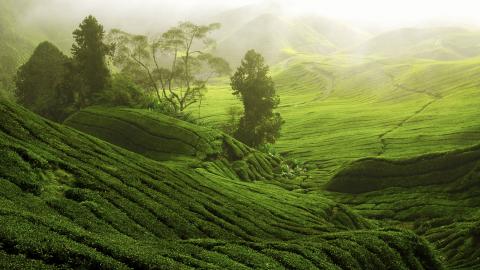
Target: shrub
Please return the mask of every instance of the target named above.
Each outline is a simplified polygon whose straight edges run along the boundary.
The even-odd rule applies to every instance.
[[[111,88],[107,89],[100,93],[97,97],[98,102],[105,105],[118,106],[123,106],[134,107],[146,102],[144,102],[144,91],[136,84],[130,79],[124,75],[120,74],[115,74],[113,77],[112,84]]]
[[[220,129],[227,134],[232,135],[234,135],[237,131],[239,127],[240,120],[242,116],[243,112],[242,108],[238,106],[233,106],[228,108],[227,109],[226,111],[228,116],[228,120],[220,126]]]

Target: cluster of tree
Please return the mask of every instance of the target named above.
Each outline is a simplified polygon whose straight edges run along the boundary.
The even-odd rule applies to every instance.
[[[75,42],[72,47],[72,58],[67,57],[53,44],[46,42],[41,43],[27,62],[19,68],[15,79],[18,101],[31,110],[41,115],[54,120],[61,121],[72,112],[93,104],[105,90],[111,88],[111,75],[107,65],[107,56],[112,53],[113,47],[104,43],[105,32],[102,25],[92,16],[88,16],[73,33]]]
[[[219,28],[219,24],[198,25],[188,22],[181,23],[156,38],[152,38],[144,35],[134,35],[115,29],[106,36],[103,26],[92,16],[88,16],[73,33],[75,41],[71,49],[72,57],[65,56],[59,49],[49,42],[43,42],[35,50],[29,61],[19,68],[15,81],[19,102],[39,114],[59,122],[75,111],[94,104],[124,106],[139,106],[166,109],[174,113],[182,112],[193,104],[201,101],[210,78],[231,74],[230,66],[225,60],[209,53],[216,42],[208,37],[212,31]],[[273,143],[278,137],[283,121],[279,114],[272,111],[280,104],[272,78],[268,76],[269,68],[260,54],[252,50],[247,52],[240,66],[231,78],[231,85],[234,94],[242,100],[244,108],[242,116],[240,109],[234,109],[231,113],[234,117],[228,127],[228,132],[243,142],[254,147],[267,143]],[[118,72],[112,76],[107,63],[110,56]]]
[[[116,46],[114,58],[114,64],[125,74],[134,79],[136,83],[155,94],[158,102],[168,106],[175,111],[183,111],[194,103],[201,101],[209,79],[213,76],[229,75],[231,66],[224,60],[209,53],[216,42],[208,37],[211,32],[219,28],[220,24],[196,25],[190,22],[182,22],[177,26],[170,29],[158,37],[150,37],[143,35],[133,35],[114,28],[109,34],[109,41]]]

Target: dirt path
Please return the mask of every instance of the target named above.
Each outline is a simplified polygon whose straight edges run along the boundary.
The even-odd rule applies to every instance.
[[[426,95],[433,99],[425,104],[418,110],[411,115],[407,117],[401,121],[391,129],[383,133],[378,136],[380,144],[380,150],[378,156],[385,154],[387,145],[385,137],[390,134],[402,127],[410,120],[422,113],[430,106],[435,102],[442,98],[440,94],[414,88],[412,88],[400,83],[397,83],[394,75],[390,74],[384,70],[383,65],[382,66],[382,71],[390,78],[395,89],[399,89],[410,92]]]
[[[391,133],[402,127],[407,122],[424,111],[431,105],[439,99],[434,99],[424,104],[420,109],[416,111],[411,115],[404,119],[398,124],[391,129],[379,135],[379,138],[381,146],[380,151],[378,154],[379,156],[384,154],[386,150],[387,143],[385,137]]]

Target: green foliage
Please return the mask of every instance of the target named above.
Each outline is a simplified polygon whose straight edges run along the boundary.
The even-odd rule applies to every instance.
[[[103,105],[119,106],[136,107],[141,106],[145,103],[147,98],[141,88],[126,76],[122,74],[114,74],[112,78],[112,82],[111,87],[103,91],[97,95],[96,99],[96,103],[105,104]]]
[[[57,86],[56,91],[57,94],[53,104],[51,104],[52,107],[56,112],[57,117],[54,120],[61,122],[65,119],[70,115],[80,109],[79,96],[81,92],[85,90],[85,82],[78,70],[75,60],[70,59],[65,66],[65,74],[60,84]]]
[[[33,111],[45,117],[52,119],[58,119],[57,111],[54,105],[57,101],[58,97],[57,89],[62,82],[66,73],[66,65],[69,59],[54,45],[48,42],[43,42],[38,45],[33,54],[27,62],[19,68],[15,79],[16,87],[16,91],[19,103]]]
[[[108,38],[115,47],[114,64],[135,81],[155,93],[160,103],[167,102],[176,112],[181,112],[196,102],[200,101],[211,77],[228,74],[230,70],[228,63],[221,58],[214,56],[208,52],[214,44],[213,40],[209,38],[210,33],[219,28],[220,24],[196,25],[190,22],[183,22],[162,34],[160,38],[156,39],[141,35],[132,35],[117,29],[111,31]]]
[[[278,157],[280,157],[280,153],[278,152],[273,144],[267,143],[268,144],[264,144],[259,147],[258,150],[262,152],[271,156]]]
[[[367,159],[362,159],[348,165],[331,179],[327,187],[328,190],[350,193],[360,193],[384,189],[390,187],[411,187],[432,185],[447,184],[465,176],[474,169],[480,157],[479,145],[471,148],[442,153],[429,154],[403,160]],[[468,181],[464,181],[463,186],[472,184]]]
[[[234,106],[227,108],[227,113],[228,117],[227,121],[220,126],[220,129],[227,134],[233,136],[238,130],[239,125],[241,117],[243,113],[243,109],[241,107],[237,106]]]
[[[279,113],[273,113],[273,109],[277,107],[279,103],[279,98],[276,94],[273,80],[268,75],[269,67],[265,65],[263,57],[252,49],[246,53],[241,65],[236,72],[231,78],[231,86],[234,94],[242,100],[244,107],[244,115],[240,120],[239,126],[235,136],[240,140],[250,146],[255,147],[265,143],[274,143],[279,136],[280,129],[283,121]]]
[[[102,25],[98,22],[96,18],[90,15],[84,19],[77,29],[73,33],[73,35],[75,42],[72,47],[73,62],[75,62],[75,66],[84,81],[84,86],[78,94],[78,99],[79,107],[82,108],[92,104],[92,101],[95,95],[104,90],[109,88],[110,86],[111,75],[106,63],[106,57],[112,53],[113,47],[104,43],[105,32]]]

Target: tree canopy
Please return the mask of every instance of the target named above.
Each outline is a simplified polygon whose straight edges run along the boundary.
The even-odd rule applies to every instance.
[[[77,70],[84,80],[84,89],[79,90],[79,100],[78,100],[80,107],[90,105],[95,95],[109,87],[111,77],[110,75],[110,71],[106,63],[106,57],[112,53],[113,47],[104,43],[105,32],[103,26],[98,22],[96,18],[90,15],[84,19],[77,29],[73,33],[73,35],[75,42],[72,47],[72,53],[75,64]]]
[[[183,22],[171,28],[160,36],[156,38],[140,35],[132,35],[117,29],[110,31],[109,38],[115,47],[114,63],[125,73],[130,75],[134,80],[150,90],[154,91],[159,101],[165,101],[177,111],[182,111],[202,98],[208,80],[215,75],[227,75],[230,71],[229,64],[224,60],[209,53],[215,42],[208,36],[211,32],[219,28],[220,24],[198,25],[189,22]]]
[[[54,45],[48,42],[43,42],[38,45],[33,54],[27,62],[19,68],[15,80],[18,99],[19,102],[33,111],[43,116],[50,118],[55,118],[54,111],[52,105],[58,97],[56,91],[57,87],[61,84],[65,74],[65,66],[69,59]]]
[[[246,54],[240,65],[235,73],[231,78],[231,86],[234,94],[242,100],[244,107],[244,114],[240,121],[236,136],[240,140],[248,145],[255,147],[265,143],[274,143],[279,136],[280,129],[283,121],[279,113],[274,113],[273,111],[281,101],[276,93],[274,83],[272,79],[268,74],[270,68],[265,63],[263,56],[253,50],[249,50]]]

